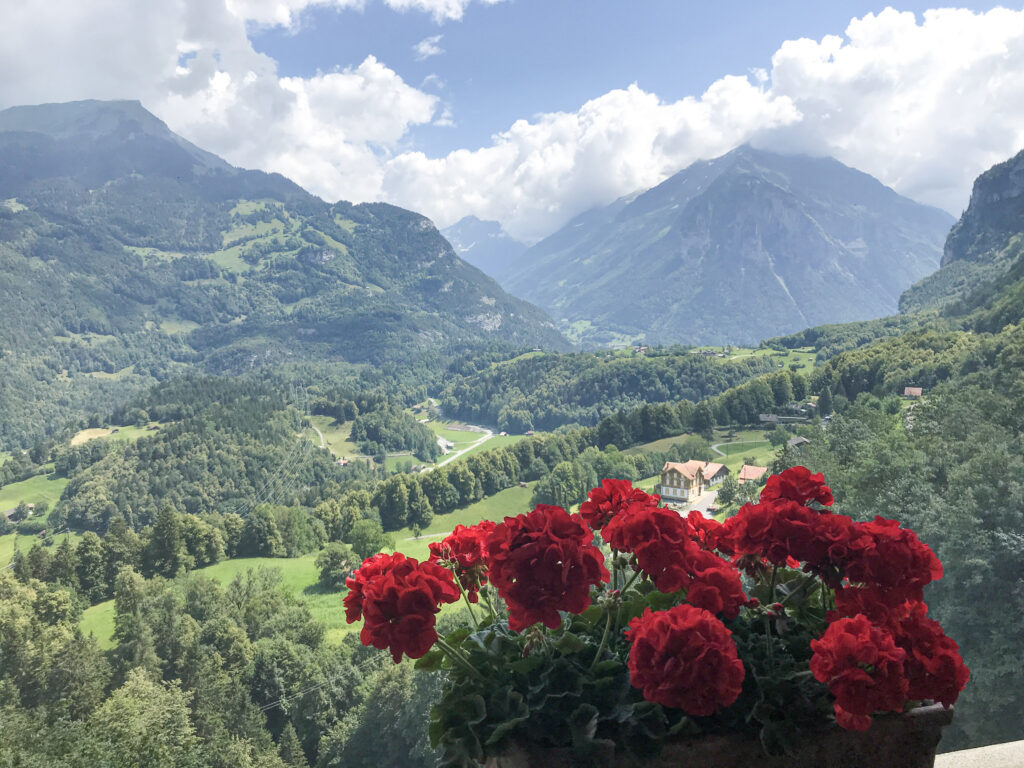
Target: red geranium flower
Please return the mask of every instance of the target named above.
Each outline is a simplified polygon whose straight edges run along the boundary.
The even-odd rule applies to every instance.
[[[646,700],[682,710],[691,715],[706,716],[735,702],[740,694],[745,673],[730,632],[715,616],[703,609],[683,604],[664,611],[653,612],[649,609],[630,622],[627,636],[632,644],[628,662],[631,684],[640,690]]]
[[[748,603],[747,595],[743,591],[741,579],[736,568],[713,553],[698,549],[688,551],[687,567],[691,577],[686,596],[687,602],[715,614],[720,614],[730,620],[738,616],[740,608]]]
[[[804,506],[810,501],[816,501],[824,506],[829,506],[833,504],[833,497],[830,487],[824,484],[824,477],[822,473],[811,474],[810,470],[802,466],[795,466],[770,477],[760,495],[761,503],[781,499],[787,499]]]
[[[699,543],[703,549],[712,550],[716,549],[718,538],[722,531],[722,524],[712,518],[705,517],[703,513],[696,510],[691,510],[686,519],[691,528],[693,539]]]
[[[442,563],[454,571],[470,602],[477,603],[479,587],[487,583],[485,555],[485,541],[496,524],[491,521],[483,521],[471,527],[457,525],[451,533],[439,542],[433,542],[428,545],[432,561]]]
[[[904,600],[920,601],[922,597],[922,588],[929,583],[942,577],[942,565],[929,547],[922,542],[913,531],[900,528],[897,521],[876,517],[871,523],[855,523],[856,544],[850,546],[846,562],[839,563],[849,581],[898,591],[899,597]]]
[[[421,562],[396,553],[389,556],[370,558],[351,578],[350,593],[346,598],[347,620],[350,624],[362,613],[364,620],[360,641],[365,645],[390,650],[396,664],[400,661],[403,653],[411,658],[421,658],[439,638],[435,628],[436,615],[441,604],[455,602],[460,597],[451,572],[435,563]]]
[[[590,586],[609,580],[602,553],[593,543],[593,534],[579,515],[570,515],[560,506],[540,505],[529,513],[507,518],[493,529],[486,542],[489,577],[508,605],[510,629],[520,631],[539,621],[553,629],[561,624],[560,610],[580,614],[590,606]]]
[[[632,503],[637,503],[657,505],[660,501],[660,496],[648,494],[640,489],[633,487],[630,481],[610,478],[601,480],[601,486],[588,491],[588,499],[580,506],[580,514],[590,527],[595,531],[599,530],[616,514]]]
[[[893,636],[884,629],[874,626],[863,614],[850,618],[841,619],[831,624],[821,639],[811,641],[812,654],[810,669],[818,681],[827,684],[835,698],[834,707],[837,723],[844,728],[852,730],[865,730],[870,727],[870,715],[877,711],[901,711],[907,696],[908,685],[904,672],[905,650],[896,646]]]
[[[916,700],[933,699],[948,707],[954,703],[969,679],[969,672],[960,655],[958,644],[944,633],[939,623],[926,617],[927,607],[922,603],[910,603],[906,616],[900,623],[896,635],[896,644],[906,652],[905,671],[908,682],[908,698]]]
[[[353,623],[361,618],[363,610],[364,590],[367,584],[378,578],[391,568],[403,563],[406,559],[404,554],[397,552],[393,554],[379,553],[364,560],[360,567],[350,576],[346,578],[346,587],[348,591],[343,600],[343,604],[346,611],[346,623]]]

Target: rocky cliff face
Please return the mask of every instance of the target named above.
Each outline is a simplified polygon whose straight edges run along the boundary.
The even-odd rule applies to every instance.
[[[1024,230],[1024,151],[1014,157],[993,167],[978,177],[974,184],[969,205],[951,231],[944,247],[940,270],[920,281],[905,292],[900,301],[900,310],[906,312],[944,307],[971,294],[982,286],[1005,275],[1021,252],[1021,241]]]
[[[508,235],[497,221],[483,221],[473,216],[468,216],[441,231],[461,258],[500,282],[508,273],[516,268],[519,259],[526,250],[527,246]]]

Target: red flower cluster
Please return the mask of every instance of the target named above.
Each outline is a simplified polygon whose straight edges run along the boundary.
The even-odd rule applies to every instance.
[[[471,527],[457,525],[449,536],[438,542],[433,542],[428,545],[432,561],[446,566],[453,570],[470,602],[478,602],[479,587],[487,583],[487,569],[485,560],[486,540],[495,527],[495,523],[491,521],[484,521]]]
[[[707,610],[683,604],[664,611],[653,612],[649,609],[630,622],[627,637],[632,642],[628,663],[632,686],[641,690],[646,700],[681,709],[691,715],[706,716],[735,702],[741,691],[745,672],[729,630]]]
[[[349,591],[344,600],[347,622],[351,623],[363,616],[364,622],[360,642],[381,649],[389,649],[396,664],[400,661],[403,653],[411,658],[421,658],[439,638],[435,628],[436,615],[441,604],[455,602],[460,595],[451,572],[434,563],[424,562],[396,553],[392,555],[381,554],[368,559],[346,582]]]
[[[672,510],[655,506],[649,503],[633,503],[614,516],[601,532],[605,540],[615,550],[635,554],[638,567],[650,577],[658,590],[667,593],[687,589],[687,601],[694,605],[735,619],[746,600],[738,572],[726,561],[700,546],[714,536],[714,526],[705,524],[695,525]]]
[[[811,670],[818,681],[826,684],[835,697],[836,722],[844,728],[865,732],[871,725],[871,713],[881,711],[901,711],[907,696],[907,680],[903,673],[903,660],[907,653],[897,646],[891,634],[869,622],[866,616],[858,615],[851,619],[841,619],[830,624],[821,640],[811,640]]]
[[[770,478],[758,504],[746,505],[723,525],[716,538],[719,549],[728,554],[760,557],[777,566],[792,565],[794,560],[804,563],[804,570],[818,575],[832,587],[838,587],[843,576],[855,582],[891,590],[898,600],[921,599],[921,587],[942,576],[941,565],[931,550],[911,531],[899,528],[899,523],[878,517],[871,523],[857,523],[845,516],[809,508],[798,499],[812,499],[831,504],[831,490],[821,483],[822,475],[811,475],[805,467],[795,467]]]
[[[805,505],[811,501],[815,501],[824,506],[831,506],[834,500],[830,487],[824,484],[824,477],[822,473],[813,474],[805,467],[797,466],[786,470],[769,478],[760,496],[762,502],[784,499],[796,502],[801,505]]]
[[[550,628],[557,628],[561,623],[560,611],[580,614],[590,606],[590,586],[609,580],[602,553],[592,542],[593,534],[579,515],[569,515],[562,507],[541,504],[529,513],[507,518],[493,529],[486,543],[490,579],[507,603],[509,612],[509,627],[518,632],[540,621]]]
[[[617,514],[633,503],[648,504],[656,506],[660,503],[660,496],[650,495],[638,488],[634,488],[629,480],[613,479],[601,480],[601,487],[592,489],[588,494],[588,499],[580,506],[580,514],[593,530],[598,531]]]
[[[904,673],[908,682],[908,698],[915,700],[936,700],[948,706],[953,704],[969,679],[969,672],[960,655],[958,645],[944,633],[939,623],[926,617],[927,607],[923,602],[909,601],[893,604],[891,592],[870,588],[845,588],[836,591],[836,610],[828,614],[828,621],[834,622],[844,617],[862,616],[891,635],[897,647],[905,650]]]

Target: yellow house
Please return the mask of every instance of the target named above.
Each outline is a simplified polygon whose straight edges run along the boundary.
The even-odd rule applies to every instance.
[[[688,502],[702,495],[705,490],[720,483],[730,471],[721,464],[696,460],[690,460],[686,462],[666,462],[661,472],[660,483],[655,490],[666,503]]]

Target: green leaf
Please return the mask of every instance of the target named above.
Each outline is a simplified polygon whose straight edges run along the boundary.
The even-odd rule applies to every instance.
[[[414,664],[415,669],[427,671],[435,671],[440,669],[444,658],[443,652],[438,649],[430,651],[421,658],[416,660]]]
[[[460,645],[472,632],[472,630],[468,628],[462,628],[453,632],[444,638],[445,642],[456,647]]]
[[[579,637],[572,633],[566,632],[554,643],[554,647],[563,654],[571,654],[585,649],[587,646]]]

